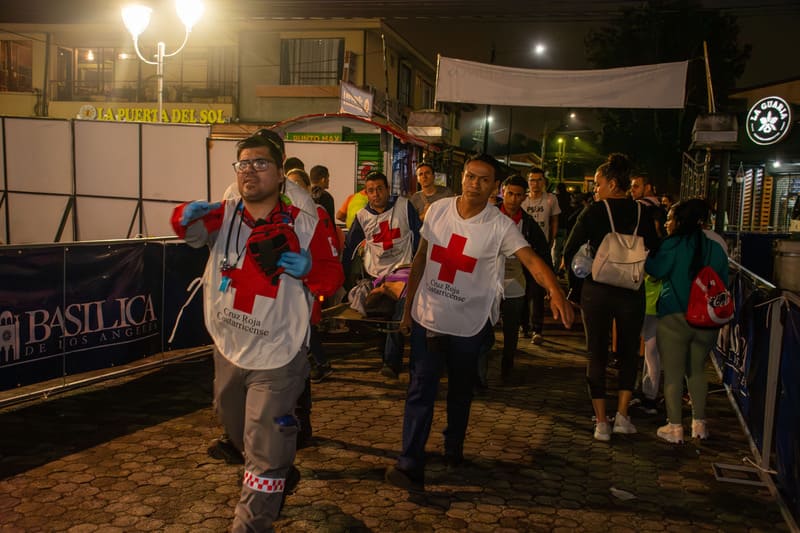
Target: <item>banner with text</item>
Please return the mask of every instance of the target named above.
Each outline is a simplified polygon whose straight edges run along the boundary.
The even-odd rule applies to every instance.
[[[161,316],[163,247],[133,244],[57,247],[5,250],[0,252],[0,346],[0,389],[34,383],[67,375],[120,365],[159,352],[161,345]]]

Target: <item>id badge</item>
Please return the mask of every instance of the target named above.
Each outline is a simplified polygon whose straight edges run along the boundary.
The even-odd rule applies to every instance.
[[[223,276],[219,287],[219,291],[223,293],[227,291],[229,287],[231,282],[231,278],[227,276]]]

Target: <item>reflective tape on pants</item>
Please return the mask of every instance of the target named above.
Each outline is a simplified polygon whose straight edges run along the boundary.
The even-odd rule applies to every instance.
[[[271,478],[258,476],[248,471],[244,471],[243,484],[244,485],[253,490],[265,493],[280,493],[284,491],[285,482],[285,478]]]

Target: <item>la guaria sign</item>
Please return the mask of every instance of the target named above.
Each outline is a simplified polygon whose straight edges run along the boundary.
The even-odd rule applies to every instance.
[[[759,145],[771,145],[779,142],[784,139],[789,132],[793,120],[791,107],[783,98],[771,96],[760,100],[753,105],[748,112],[746,123],[747,134],[751,141]]]

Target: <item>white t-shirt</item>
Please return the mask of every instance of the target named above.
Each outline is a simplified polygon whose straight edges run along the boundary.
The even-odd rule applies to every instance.
[[[551,240],[550,225],[550,220],[552,216],[559,215],[561,212],[557,198],[553,193],[544,192],[538,199],[532,199],[529,194],[522,203],[521,206],[528,214],[532,216],[540,226],[549,242]]]
[[[411,308],[412,318],[427,329],[439,333],[465,337],[475,336],[489,319],[493,325],[499,319],[499,304],[503,294],[505,258],[529,245],[511,219],[492,206],[487,206],[477,215],[465,220],[458,214],[456,203],[458,198],[447,198],[430,205],[420,234],[428,241],[426,265]]]

